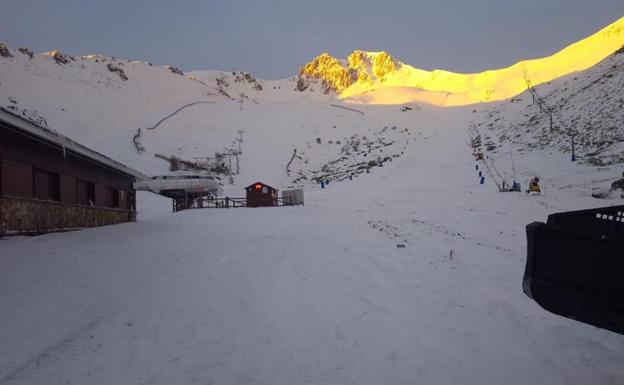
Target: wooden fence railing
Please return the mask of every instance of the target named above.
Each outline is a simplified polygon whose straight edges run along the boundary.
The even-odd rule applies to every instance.
[[[211,196],[198,196],[198,197],[174,199],[173,204],[173,211],[175,212],[187,209],[216,208],[231,208],[252,207],[254,206],[249,206],[246,198],[213,197]],[[290,206],[294,205],[289,198],[273,198],[273,205],[267,207],[286,206]]]

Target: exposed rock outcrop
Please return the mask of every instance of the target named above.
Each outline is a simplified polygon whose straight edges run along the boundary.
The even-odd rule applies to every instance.
[[[297,80],[296,86],[296,90],[302,92],[309,88],[309,84],[305,76],[299,76]]]
[[[231,72],[234,77],[234,82],[238,83],[239,82],[246,82],[252,85],[252,89],[256,90],[257,91],[262,91],[263,89],[262,85],[259,83],[257,79],[250,74],[242,71],[238,71],[240,72]]]
[[[343,63],[328,53],[322,53],[315,58],[310,62],[306,64],[300,69],[299,74],[301,76],[303,75],[323,80],[327,88],[339,93],[351,85],[357,77],[354,77]]]
[[[51,56],[55,61],[59,65],[63,64],[67,64],[71,61],[75,61],[75,58],[69,55],[63,53],[58,50],[54,50],[47,53],[47,55]]]
[[[128,78],[123,69],[116,65],[112,63],[108,63],[107,66],[106,66],[109,71],[117,74],[123,81],[127,81],[129,79]]]
[[[0,44],[0,56],[7,58],[13,56],[10,51],[8,47],[5,44],[1,43]]]
[[[18,51],[25,55],[29,56],[30,59],[33,59],[34,55],[34,53],[30,50],[29,49],[24,47],[20,47],[19,49],[18,47]]]
[[[300,78],[306,76],[322,80],[327,88],[339,94],[347,88],[356,83],[371,83],[397,70],[400,65],[387,52],[368,52],[356,50],[349,55],[346,61],[342,61],[332,56],[328,53],[322,53],[313,60],[302,67],[299,72]]]
[[[173,73],[181,76],[185,76],[184,75],[183,71],[176,67],[172,66],[164,66]]]

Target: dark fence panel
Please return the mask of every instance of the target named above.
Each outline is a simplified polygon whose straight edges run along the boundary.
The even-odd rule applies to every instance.
[[[550,312],[619,333],[624,334],[624,206],[611,207],[555,214],[550,215],[546,224],[538,222],[530,224],[526,227],[527,237],[527,262],[523,282],[524,292],[544,308]]]

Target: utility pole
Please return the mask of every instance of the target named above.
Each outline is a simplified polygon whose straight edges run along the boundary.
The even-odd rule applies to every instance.
[[[576,161],[575,150],[575,136],[578,135],[578,132],[573,130],[570,130],[568,133],[571,139],[571,151],[572,149],[571,160],[572,162]]]

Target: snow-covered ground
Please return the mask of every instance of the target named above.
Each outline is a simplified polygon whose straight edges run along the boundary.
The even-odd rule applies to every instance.
[[[595,170],[571,164],[564,155],[517,159],[516,167],[527,171],[544,163],[545,195],[533,198],[520,193],[498,194],[491,182],[479,186],[463,120],[469,111],[433,110],[437,126],[418,126],[424,137],[411,141],[406,156],[351,181],[306,189],[306,207],[265,209],[195,210],[170,214],[165,209],[135,223],[32,238],[15,238],[0,240],[0,342],[0,384],[86,383],[91,384],[232,384],[236,383],[313,384],[617,384],[624,381],[624,338],[547,313],[521,293],[525,254],[524,225],[553,211],[605,204],[586,196],[586,187],[561,185],[567,174],[586,181],[596,177]],[[158,199],[149,199],[150,212],[159,206]]]
[[[306,206],[255,209],[191,210],[170,214],[170,201],[151,194],[138,195],[139,222],[73,232],[0,239],[0,384],[523,384],[624,384],[624,337],[547,313],[521,292],[526,250],[524,226],[557,211],[624,203],[623,199],[598,200],[591,197],[591,190],[621,176],[621,166],[594,167],[569,161],[569,154],[552,148],[513,152],[513,167],[507,151],[486,152],[502,176],[524,183],[536,174],[542,178],[542,196],[498,192],[489,174],[480,186],[470,146],[470,124],[486,121],[493,107],[505,111],[502,104],[455,109],[411,105],[411,110],[401,111],[401,106],[344,106],[327,94],[293,92],[294,80],[260,83],[264,90],[232,88],[236,75],[229,79],[229,97],[218,93],[216,78],[226,73],[200,72],[193,80],[141,63],[125,63],[129,81],[112,86],[87,85],[91,75],[80,78],[82,69],[56,73],[54,60],[35,58],[19,82],[28,87],[18,88],[19,66],[0,74],[0,95],[14,98],[18,107],[44,115],[51,127],[145,172],[165,172],[165,163],[153,157],[155,151],[189,158],[227,148],[243,129],[241,173],[225,191],[231,197],[243,195],[242,187],[259,180],[280,188],[295,184],[304,187]],[[394,157],[342,183],[334,180],[324,190],[308,179],[330,172],[349,170],[366,159]],[[131,144],[137,127],[148,127],[186,103],[194,102],[202,94],[213,103],[190,107],[141,137],[147,150],[139,155]],[[81,65],[107,76],[118,76],[92,60]],[[286,166],[295,148],[301,155],[288,176]],[[360,144],[353,150],[354,135]]]

